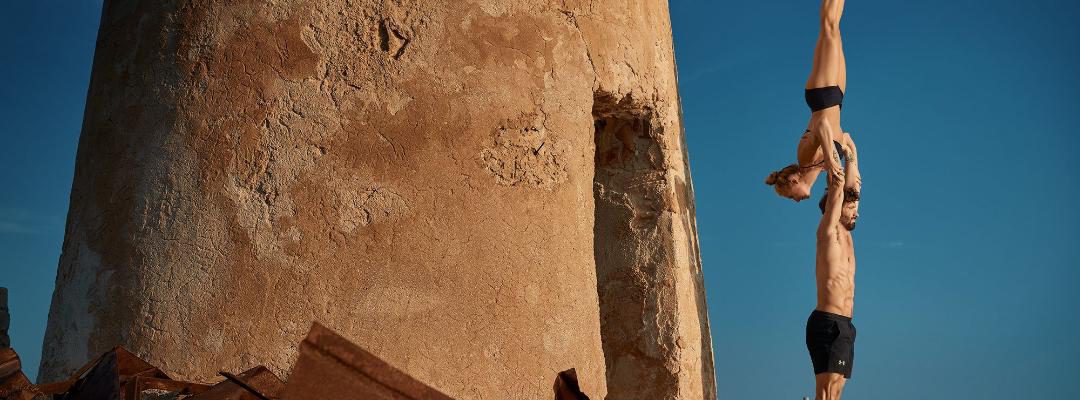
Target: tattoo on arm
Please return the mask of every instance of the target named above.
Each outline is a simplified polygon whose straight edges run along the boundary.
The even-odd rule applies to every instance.
[[[854,152],[849,149],[845,149],[845,150],[844,154],[847,159],[849,164],[853,163],[857,163],[857,156]]]
[[[836,163],[835,165],[836,167],[831,172],[837,179],[841,178],[845,176],[845,170],[838,168],[842,165],[841,163],[841,159],[838,152],[830,149],[831,154]]]

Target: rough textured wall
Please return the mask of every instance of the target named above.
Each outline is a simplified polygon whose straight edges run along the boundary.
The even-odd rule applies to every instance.
[[[658,261],[645,261],[661,280],[643,287],[649,322],[633,337],[674,378],[656,378],[680,398],[711,398],[711,356],[697,254],[691,190],[680,129],[667,4],[663,0],[572,2],[516,0],[429,1],[387,0],[167,1],[108,0],[105,4],[79,150],[67,228],[43,355],[41,379],[57,379],[113,345],[122,344],[181,379],[214,380],[218,370],[240,370],[259,363],[285,374],[311,321],[320,321],[398,367],[456,398],[548,398],[557,371],[576,367],[585,391],[600,399],[610,386],[636,384],[604,369],[620,359],[617,338],[600,336],[605,283],[596,280],[605,263],[594,246],[600,200],[595,201],[598,113],[594,99],[624,99],[639,114],[648,110],[656,150],[663,155],[657,182],[650,183],[659,217],[644,222],[649,240],[664,240]]]

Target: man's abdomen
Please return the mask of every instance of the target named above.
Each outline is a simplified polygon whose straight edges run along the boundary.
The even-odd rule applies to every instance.
[[[822,311],[851,317],[853,310],[854,284],[854,271],[837,271],[833,273],[825,276],[819,273],[817,284],[818,294],[816,309]]]

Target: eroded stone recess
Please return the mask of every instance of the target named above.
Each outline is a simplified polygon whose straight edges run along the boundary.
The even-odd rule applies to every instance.
[[[59,380],[97,354],[120,344],[183,381],[215,381],[219,370],[239,371],[260,363],[286,377],[307,327],[317,320],[427,384],[460,399],[544,398],[556,373],[575,367],[584,391],[595,398],[635,398],[622,377],[646,372],[618,367],[623,360],[646,359],[665,398],[712,398],[712,362],[693,215],[693,198],[679,118],[669,20],[666,1],[421,0],[109,1],[104,6],[73,185],[68,222],[43,352],[40,380]],[[640,304],[633,315],[655,317],[656,327],[635,327],[602,312],[603,298],[618,299],[620,291]],[[649,282],[630,281],[606,267],[626,264],[642,272]],[[642,250],[637,256],[603,255],[619,249],[606,243],[626,243]],[[635,341],[614,345],[607,333],[611,328],[631,334]],[[602,163],[597,156],[597,126],[614,138],[601,143]],[[632,235],[602,238],[598,227]],[[594,110],[607,104],[627,115]],[[640,246],[629,241],[655,240],[660,244]],[[596,116],[614,120],[608,129]]]
[[[594,247],[597,272],[602,338],[607,365],[609,394],[610,398],[677,399],[687,395],[679,392],[697,383],[679,382],[683,373],[687,332],[680,332],[680,319],[698,319],[698,315],[681,312],[678,302],[680,286],[679,273],[680,262],[675,249],[681,239],[672,234],[673,217],[686,207],[669,195],[675,191],[667,178],[670,154],[662,149],[663,127],[651,105],[635,102],[630,95],[618,100],[609,94],[597,95],[594,106],[596,150],[594,188],[595,210]],[[700,357],[697,351],[690,349],[690,358]]]

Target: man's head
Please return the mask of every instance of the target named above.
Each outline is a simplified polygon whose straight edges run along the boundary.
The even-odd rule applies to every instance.
[[[856,222],[859,216],[859,195],[851,190],[845,190],[844,199],[839,220],[840,224],[844,226],[849,231],[853,231],[856,226]],[[828,194],[828,190],[827,188],[819,203],[819,208],[824,215]]]
[[[778,171],[772,172],[766,179],[765,183],[774,187],[775,192],[780,196],[791,199],[797,202],[804,200],[810,197],[810,187],[804,183],[801,174],[801,170],[798,164],[792,164]]]

